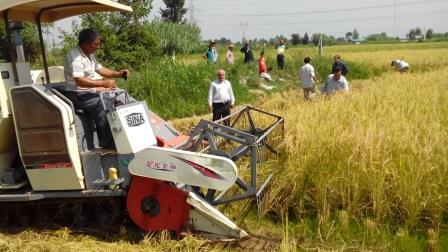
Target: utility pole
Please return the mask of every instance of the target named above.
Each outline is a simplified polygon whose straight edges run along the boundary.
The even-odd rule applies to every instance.
[[[393,15],[393,26],[394,36],[397,37],[398,37],[398,35],[396,29],[396,0],[394,0]]]
[[[242,33],[242,43],[244,43],[246,39],[246,33],[248,25],[248,23],[246,20],[244,23],[241,21],[240,20],[240,25]]]
[[[195,11],[194,2],[197,0],[190,0],[189,13],[190,11],[190,22],[191,24],[195,24],[196,23],[195,16]]]

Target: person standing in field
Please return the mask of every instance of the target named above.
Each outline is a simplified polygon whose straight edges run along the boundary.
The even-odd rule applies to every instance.
[[[244,53],[244,58],[243,63],[249,63],[254,61],[254,57],[253,54],[252,49],[249,42],[246,42],[243,47],[243,48],[240,49],[241,52]]]
[[[406,62],[402,60],[397,59],[392,61],[391,66],[395,67],[396,70],[400,71],[400,73],[403,73],[408,71],[410,67],[410,65]]]
[[[341,56],[337,54],[334,57],[334,62],[332,68],[332,73],[334,73],[334,72],[337,67],[341,69],[341,72],[343,76],[346,76],[348,73],[348,69],[347,67],[341,59]]]
[[[284,42],[284,40],[280,40],[279,44],[275,47],[277,51],[277,62],[278,68],[279,70],[283,70],[285,65],[285,51],[287,48]]]
[[[260,54],[260,58],[257,61],[259,68],[259,76],[260,78],[265,80],[270,81],[273,79],[271,77],[268,73],[268,68],[266,62],[266,60],[264,56],[264,52],[263,50]]]
[[[207,49],[204,55],[203,54],[203,58],[207,60],[208,63],[211,63],[216,64],[217,60],[217,55],[216,46],[215,48],[216,43],[212,40],[209,44]]]
[[[324,85],[321,88],[321,93],[326,95],[330,95],[340,91],[343,92],[348,93],[349,91],[349,84],[345,77],[342,74],[342,69],[338,66],[334,69],[333,73],[328,76],[326,81]]]
[[[311,60],[312,59],[308,56],[307,55],[304,59],[304,64],[299,70],[299,76],[304,95],[305,100],[308,101],[316,94],[315,87],[317,80],[315,76],[315,74],[314,67],[310,64]]]
[[[235,102],[235,98],[233,92],[231,84],[228,80],[225,79],[225,72],[222,68],[217,71],[217,78],[219,79],[212,81],[209,89],[208,100],[209,111],[213,113],[213,122],[229,115],[232,107],[233,108]],[[224,121],[224,125],[230,126],[230,120],[228,119]]]
[[[234,63],[234,57],[233,50],[234,46],[231,42],[228,47],[228,50],[226,54],[226,61],[229,65],[233,65]]]
[[[257,61],[259,66],[259,75],[263,74],[261,73],[265,73],[267,72],[267,68],[266,61],[264,56],[264,52],[263,51],[260,53],[260,57]]]

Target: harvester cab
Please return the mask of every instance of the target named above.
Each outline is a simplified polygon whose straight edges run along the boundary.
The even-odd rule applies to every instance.
[[[204,120],[187,136],[182,135],[148,108],[146,102],[132,100],[123,89],[101,93],[117,151],[97,149],[97,138],[92,120],[81,111],[76,110],[70,100],[63,95],[64,81],[59,78],[53,83],[46,59],[45,49],[41,26],[42,22],[52,22],[75,15],[105,11],[131,12],[130,7],[112,1],[102,0],[72,0],[68,1],[36,0],[19,1],[3,0],[0,4],[0,13],[4,20],[10,52],[10,62],[0,63],[1,74],[0,85],[0,223],[14,222],[27,223],[33,218],[54,219],[59,218],[73,226],[88,224],[101,228],[121,220],[126,214],[141,229],[147,231],[170,230],[179,235],[185,232],[197,232],[209,237],[238,239],[248,236],[246,232],[238,227],[212,205],[248,198],[260,198],[273,174],[261,182],[257,180],[257,171],[269,153],[277,154],[275,147],[283,137],[283,118],[251,107],[246,107],[229,116],[232,121],[232,127],[223,126],[220,121],[212,122]],[[15,43],[17,51],[13,50],[10,25],[12,21],[26,21],[36,23],[39,33],[45,75],[43,84],[32,79],[29,63],[22,61],[19,43]],[[243,159],[249,172],[244,176],[238,175],[236,163]],[[236,184],[239,190],[232,189]]]

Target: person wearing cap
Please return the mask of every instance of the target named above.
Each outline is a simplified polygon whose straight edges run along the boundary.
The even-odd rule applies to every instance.
[[[228,47],[228,50],[226,54],[226,61],[229,65],[233,65],[234,63],[234,59],[233,50],[234,46],[231,42]]]
[[[348,69],[347,67],[341,59],[341,56],[337,54],[334,57],[334,62],[332,67],[332,71],[333,73],[336,68],[337,67],[341,69],[341,71],[342,75],[345,76],[348,74]]]
[[[332,74],[328,75],[327,79],[325,83],[321,88],[321,93],[326,95],[330,95],[335,93],[338,92],[343,92],[348,93],[349,91],[349,84],[345,77],[342,74],[342,69],[338,66],[337,65],[334,69]]]
[[[235,102],[235,98],[233,92],[231,84],[228,80],[225,79],[225,72],[223,69],[219,69],[217,72],[218,79],[211,82],[209,90],[208,99],[208,103],[209,111],[213,113],[213,122],[229,115],[230,115],[230,111],[233,106]],[[225,120],[223,125],[230,126],[230,120]]]
[[[208,48],[203,56],[203,58],[207,59],[207,62],[210,63],[216,64],[217,62],[217,57],[218,57],[215,45],[217,44],[213,40],[209,43]]]
[[[279,44],[275,47],[277,50],[277,63],[279,71],[284,69],[285,61],[285,51],[287,48],[284,42],[284,40],[280,40]]]
[[[400,73],[403,73],[408,71],[410,67],[410,65],[406,62],[400,59],[397,59],[392,61],[391,66],[395,67],[396,70],[400,71]]]

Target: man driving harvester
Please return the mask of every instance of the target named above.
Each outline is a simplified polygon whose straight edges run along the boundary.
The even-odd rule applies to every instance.
[[[97,131],[100,147],[107,149],[113,149],[115,146],[110,128],[106,116],[106,112],[100,97],[100,92],[113,90],[117,88],[115,80],[106,78],[127,78],[130,72],[127,68],[119,71],[115,71],[102,66],[96,59],[94,54],[100,46],[100,37],[98,32],[92,28],[88,28],[81,31],[78,38],[78,45],[69,52],[66,57],[64,67],[64,72],[66,83],[64,94],[67,98],[71,100],[75,108],[84,111],[90,119],[94,121]]]

